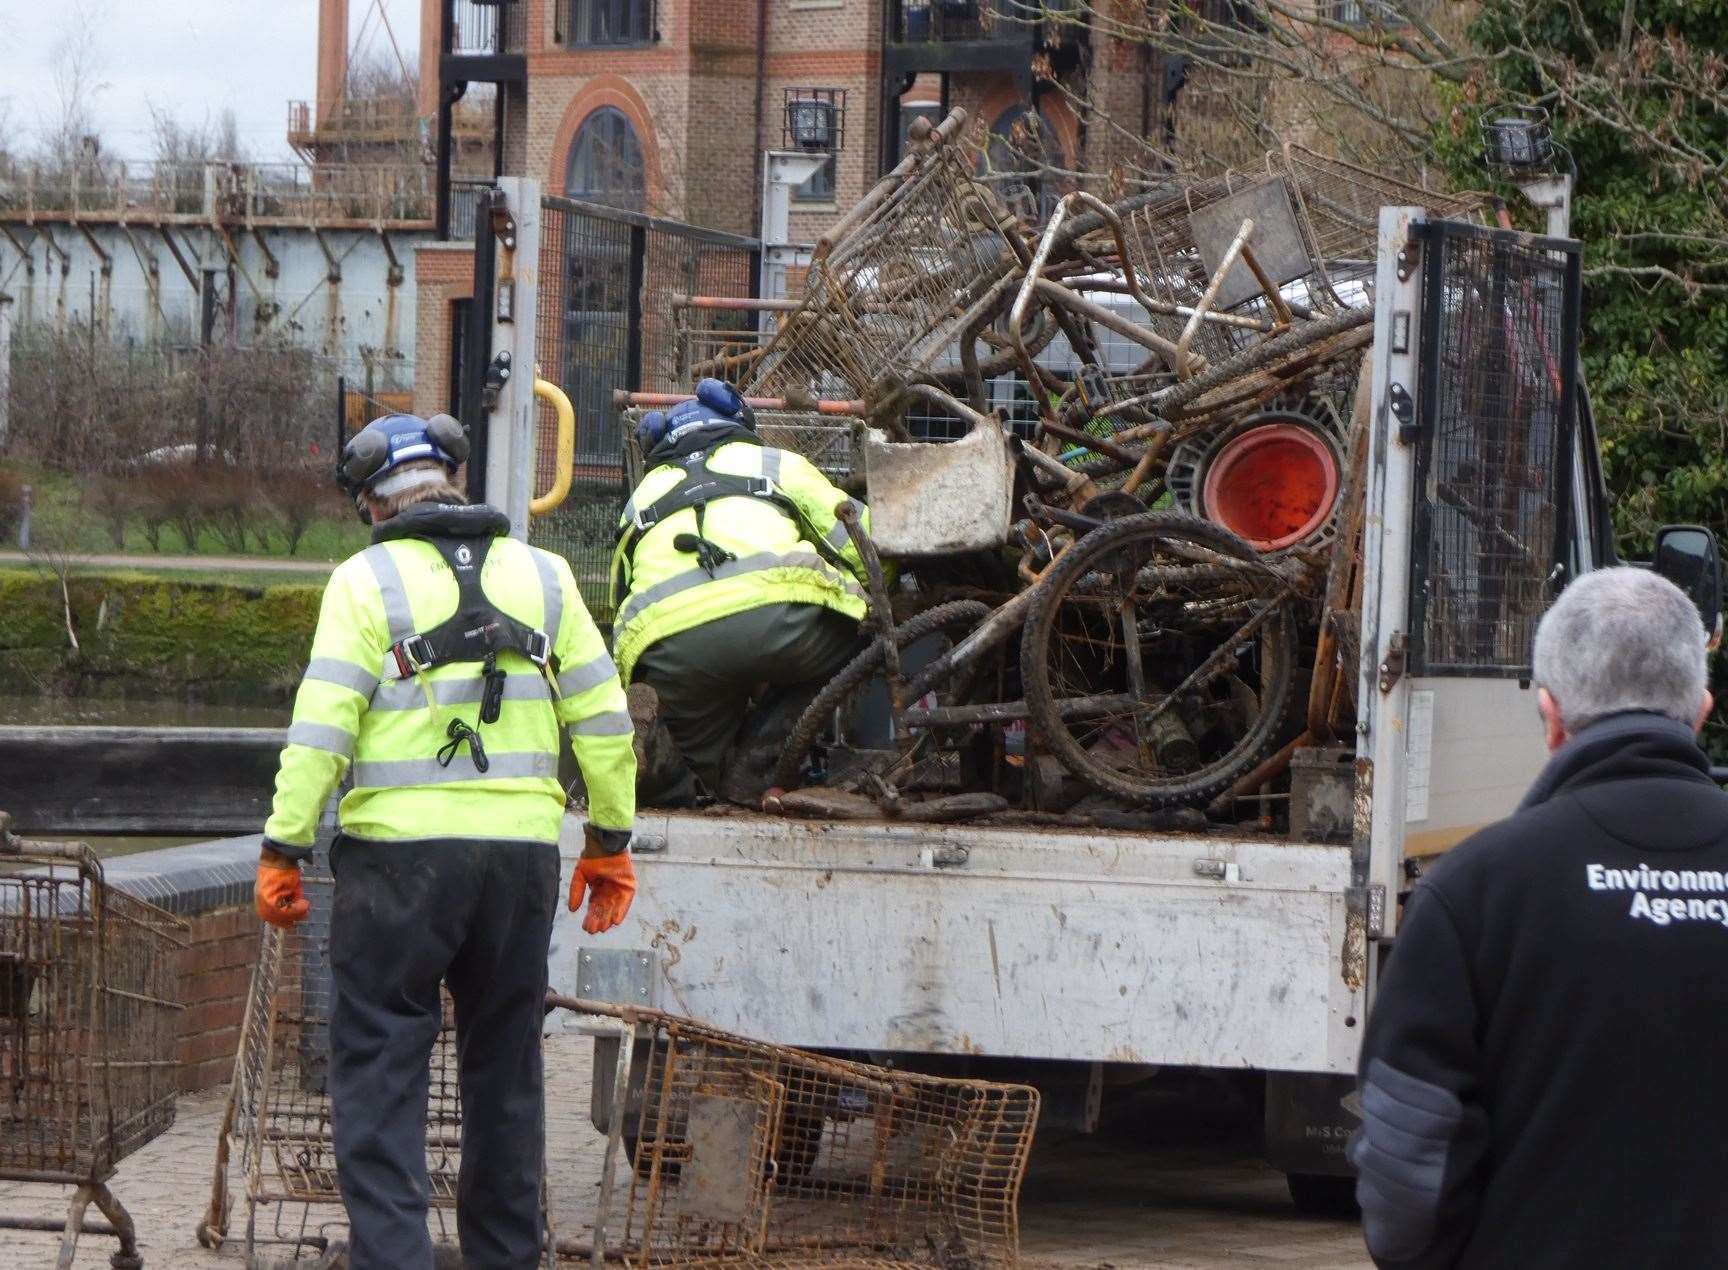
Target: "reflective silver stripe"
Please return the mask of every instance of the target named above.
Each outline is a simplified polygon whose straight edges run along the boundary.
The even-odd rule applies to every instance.
[[[594,716],[570,725],[569,731],[572,736],[606,736],[633,735],[633,724],[627,711],[613,711]]]
[[[381,685],[371,704],[372,711],[399,711],[422,708],[428,705],[418,681],[396,681]],[[477,675],[472,677],[440,679],[431,684],[439,705],[457,705],[478,703],[482,699],[484,688],[483,678]],[[502,700],[550,700],[550,692],[543,676],[537,672],[523,672],[506,676]]]
[[[634,493],[631,494],[621,512],[620,519],[620,524],[633,524],[637,514],[637,508]]]
[[[381,591],[391,642],[396,643],[415,633],[409,606],[401,575],[385,544],[380,543],[370,547],[361,553],[372,570]]]
[[[329,683],[348,688],[363,696],[371,697],[379,682],[378,676],[355,664],[338,658],[319,657],[309,660],[303,679],[313,681]]]
[[[542,629],[550,643],[550,651],[556,651],[561,625],[564,599],[560,581],[550,556],[541,550],[530,548],[530,554],[536,567],[543,592],[544,608]]]
[[[567,669],[557,677],[558,690],[562,696],[576,696],[619,676],[616,667],[610,656],[604,653],[584,664]]]
[[[307,721],[297,721],[292,723],[287,733],[287,743],[330,752],[345,758],[352,756],[355,740],[354,736],[339,727]]]
[[[357,762],[352,766],[355,787],[382,788],[444,784],[518,778],[556,777],[557,764],[556,755],[540,752],[491,754],[488,772],[482,774],[476,770],[468,753],[464,750],[455,757],[447,768],[433,758]]]
[[[615,619],[615,630],[625,627],[645,609],[675,594],[710,582],[774,568],[805,568],[822,574],[825,579],[861,599],[865,594],[855,583],[828,568],[820,556],[807,552],[794,552],[781,555],[764,551],[719,565],[712,577],[703,569],[697,568],[673,576],[630,596]]]
[[[825,543],[837,550],[844,550],[851,545],[851,540],[844,523],[837,521],[833,527],[825,534]]]
[[[761,458],[761,474],[775,485],[779,485],[782,457],[782,451],[775,448],[764,448],[759,451]]]
[[[374,711],[396,711],[422,708],[428,705],[425,693],[418,679],[385,679],[371,698],[370,709]]]

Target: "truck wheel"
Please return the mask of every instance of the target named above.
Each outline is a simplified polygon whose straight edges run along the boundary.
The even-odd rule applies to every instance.
[[[1356,1200],[1356,1179],[1352,1176],[1298,1173],[1289,1173],[1286,1177],[1289,1191],[1297,1211],[1309,1216],[1355,1220],[1360,1218],[1360,1209]]]

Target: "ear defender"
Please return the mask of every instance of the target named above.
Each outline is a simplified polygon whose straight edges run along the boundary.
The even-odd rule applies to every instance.
[[[446,412],[432,415],[426,422],[426,430],[429,437],[436,446],[450,456],[453,462],[458,465],[466,460],[470,452],[470,445],[468,437],[460,422]]]

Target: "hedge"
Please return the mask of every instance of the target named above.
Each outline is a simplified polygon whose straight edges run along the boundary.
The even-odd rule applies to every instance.
[[[74,653],[68,640],[58,576],[41,569],[0,569],[0,670],[7,671],[12,691],[42,690],[109,695],[146,694],[202,700],[288,701],[305,663],[322,596],[322,584],[291,583],[261,587],[194,581],[130,572],[77,572],[67,580],[79,650]]]

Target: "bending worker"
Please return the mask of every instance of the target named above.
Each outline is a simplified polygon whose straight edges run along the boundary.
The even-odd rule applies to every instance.
[[[798,709],[857,652],[859,622],[866,610],[863,565],[834,511],[847,496],[797,453],[763,445],[744,399],[721,380],[703,379],[694,399],[644,417],[636,435],[648,469],[623,511],[613,566],[614,655],[630,692],[630,710],[644,747],[643,799],[676,805],[719,792],[726,759],[752,698],[765,686],[781,690],[778,716],[789,727]],[[656,719],[677,748],[669,763],[654,738]]]
[[[623,921],[636,887],[628,846],[634,811],[634,757],[622,686],[564,560],[507,537],[508,518],[488,505],[469,506],[451,483],[468,443],[454,418],[397,415],[375,420],[351,439],[339,460],[338,480],[373,526],[373,545],[336,567],[327,588],[279,770],[258,873],[257,907],[264,920],[285,928],[307,917],[300,872],[326,802],[351,764],[353,787],[340,804],[341,831],[332,849],[330,1091],[339,1186],[349,1217],[352,1267],[426,1270],[433,1258],[427,1227],[426,1125],[429,1059],[442,1018],[441,981],[454,1001],[463,1112],[457,1225],[467,1267],[530,1268],[539,1258],[543,1117],[541,1028],[565,799],[558,777],[559,727],[567,727],[591,797],[584,849],[569,893],[572,911],[590,891],[584,930],[597,934]]]

